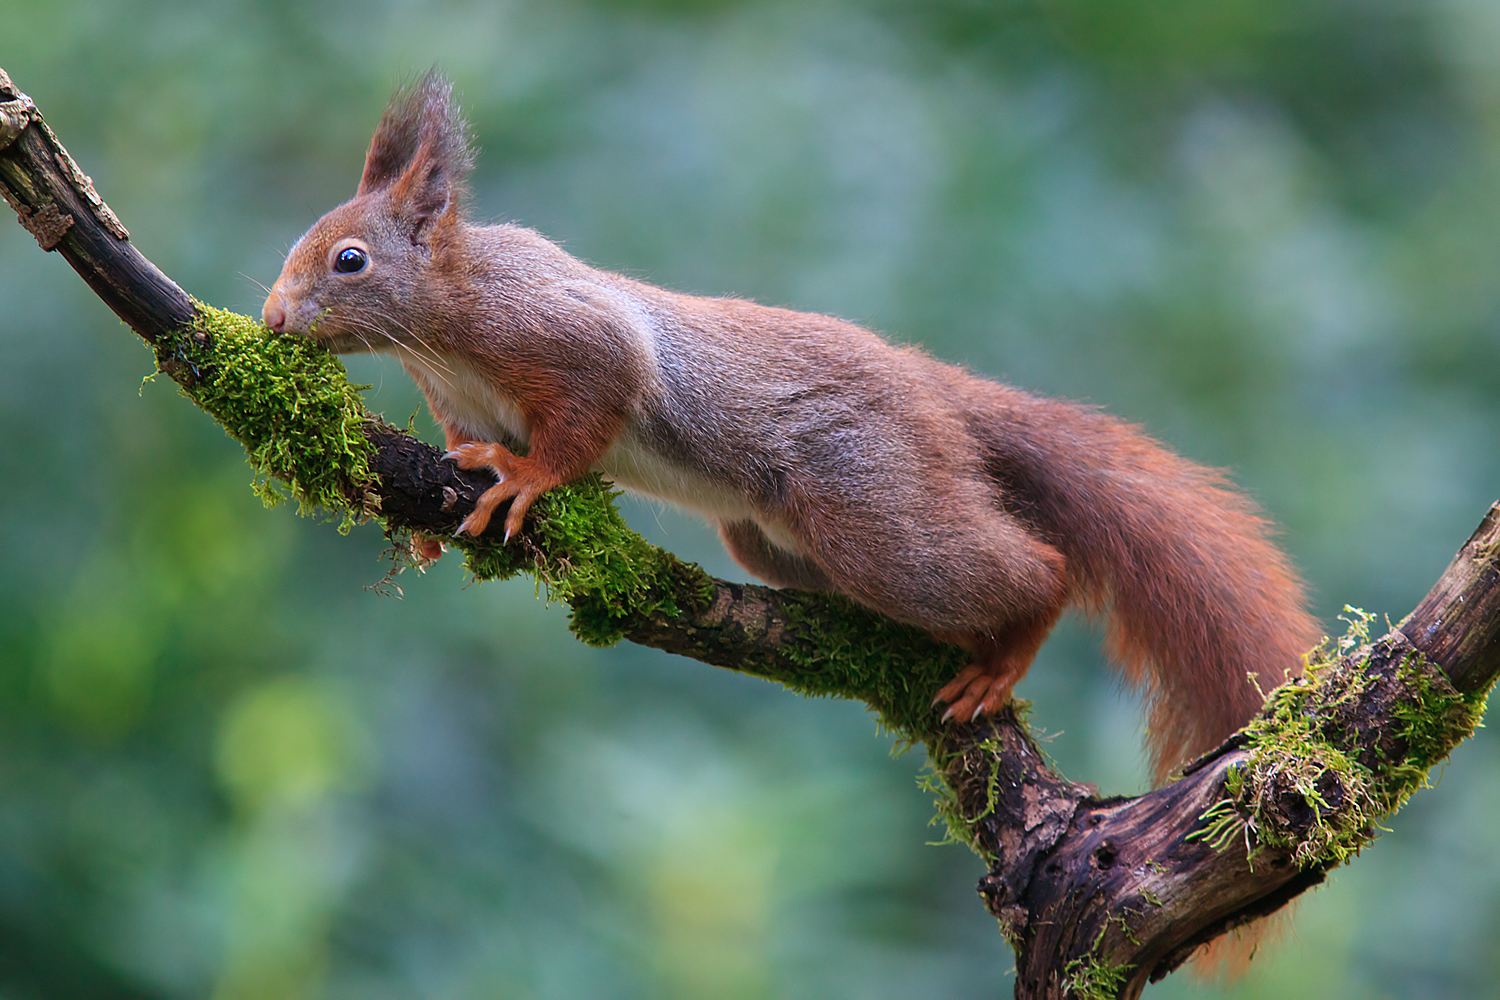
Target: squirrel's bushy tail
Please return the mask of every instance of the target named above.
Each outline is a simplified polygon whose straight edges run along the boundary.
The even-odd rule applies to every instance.
[[[1107,652],[1132,684],[1143,687],[1149,706],[1148,739],[1153,779],[1158,785],[1182,762],[1207,750],[1241,727],[1261,705],[1264,694],[1301,668],[1302,654],[1319,639],[1319,625],[1306,610],[1304,588],[1281,551],[1269,539],[1270,526],[1251,500],[1229,486],[1221,473],[1174,455],[1135,428],[1090,408],[1000,387],[1008,398],[999,407],[1008,419],[997,427],[988,401],[989,427],[973,427],[985,446],[987,472],[1001,484],[1003,506],[1065,554],[1075,600],[1090,612],[1108,611]]]

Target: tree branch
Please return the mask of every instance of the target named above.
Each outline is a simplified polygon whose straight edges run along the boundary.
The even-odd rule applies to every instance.
[[[962,665],[964,654],[835,596],[806,594],[720,581],[644,542],[622,524],[604,485],[595,480],[548,492],[535,506],[523,533],[509,546],[465,539],[460,543],[471,570],[483,579],[532,572],[573,609],[573,631],[601,645],[625,639],[781,682],[798,691],[862,699],[905,739],[924,744],[940,777],[939,806],[953,830],[990,864],[979,890],[1016,950],[1018,997],[1137,996],[1146,983],[1172,972],[1201,942],[1284,906],[1373,836],[1375,820],[1397,808],[1438,761],[1477,724],[1484,694],[1500,669],[1499,508],[1493,509],[1429,595],[1398,629],[1371,645],[1360,632],[1316,656],[1308,677],[1275,691],[1260,717],[1165,788],[1134,798],[1105,798],[1052,772],[1012,710],[971,724],[942,726],[930,706],[934,692]],[[274,337],[256,322],[198,304],[129,245],[127,233],[27,99],[0,69],[0,192],[44,250],[58,250],[107,304],[157,351],[158,367],[247,447],[252,465],[302,503],[380,521],[389,533],[451,534],[492,480],[487,474],[460,470],[433,448],[368,415],[336,360],[302,340]]]

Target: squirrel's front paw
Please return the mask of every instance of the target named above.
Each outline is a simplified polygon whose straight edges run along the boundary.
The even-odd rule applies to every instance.
[[[518,531],[532,502],[545,491],[561,482],[532,457],[519,457],[497,443],[471,442],[460,445],[444,455],[463,469],[490,468],[499,482],[481,495],[473,511],[460,526],[456,534],[466,533],[477,538],[485,531],[497,506],[507,500],[511,501],[505,524],[505,542]]]

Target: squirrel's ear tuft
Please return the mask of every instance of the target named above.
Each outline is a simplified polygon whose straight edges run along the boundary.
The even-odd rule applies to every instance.
[[[413,84],[396,91],[381,120],[371,142],[357,196],[393,188],[392,193],[419,223],[439,213],[456,201],[473,160],[467,128],[452,97],[452,84],[433,67]]]

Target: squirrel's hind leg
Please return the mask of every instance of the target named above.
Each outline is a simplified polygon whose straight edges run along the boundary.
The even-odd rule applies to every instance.
[[[803,522],[793,534],[808,545],[809,553],[792,553],[774,544],[753,520],[720,522],[717,527],[730,554],[751,573],[777,587],[839,591],[868,607],[931,631],[936,638],[971,650],[975,660],[940,690],[934,703],[950,703],[944,717],[967,719],[999,710],[1025,673],[1073,593],[1065,559],[1056,548],[1028,533],[1019,522],[979,505],[979,516],[970,518],[913,518],[905,511],[890,520],[850,518]],[[889,544],[874,542],[883,534]],[[851,565],[851,552],[861,557]]]
[[[791,553],[775,545],[754,521],[742,520],[731,522],[719,522],[717,526],[722,540],[730,555],[743,567],[758,578],[776,587],[817,591],[826,591],[835,589],[832,581],[823,570],[807,557]]]

